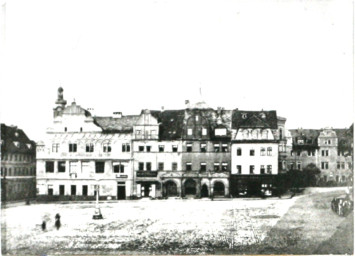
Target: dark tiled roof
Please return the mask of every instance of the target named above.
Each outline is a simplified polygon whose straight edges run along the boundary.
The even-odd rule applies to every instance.
[[[264,128],[277,129],[277,118],[276,111],[251,111],[235,110],[233,111],[232,120],[232,129],[247,128]],[[262,117],[263,113],[265,116],[265,118]],[[245,118],[242,117],[245,116]]]
[[[353,125],[348,129],[334,129],[335,133],[336,132],[338,139],[338,149],[342,151],[352,151],[353,135]]]
[[[290,132],[292,137],[295,138],[301,138],[314,139],[318,138],[319,135],[321,130],[315,129],[289,129]]]
[[[129,115],[127,116],[122,116],[121,118],[105,117],[94,117],[95,124],[96,124],[104,130],[104,132],[119,132],[128,133],[133,132],[133,127],[134,125],[138,120],[140,116],[138,115]]]
[[[1,138],[2,142],[1,147],[1,153],[20,153],[35,154],[35,146],[36,146],[35,142],[30,140],[24,132],[23,130],[13,126],[8,126],[4,124],[1,124]],[[27,144],[31,144],[30,149]],[[14,142],[18,143],[17,147]]]
[[[160,122],[159,131],[159,139],[164,140],[172,140],[181,139],[182,137],[183,132],[184,128],[184,124],[185,110],[167,110],[163,111],[151,111],[151,114],[158,119],[159,124]]]

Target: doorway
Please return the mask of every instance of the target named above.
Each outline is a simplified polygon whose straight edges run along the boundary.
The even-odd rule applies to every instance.
[[[167,181],[166,184],[166,193],[167,197],[176,197],[177,195],[177,186],[175,182],[173,181]]]
[[[192,179],[188,179],[185,183],[185,194],[186,196],[191,195],[196,195],[196,182]]]
[[[208,188],[206,184],[204,184],[201,189],[201,197],[208,197],[209,193],[208,192]]]
[[[126,199],[126,189],[125,184],[121,184],[117,186],[117,200],[122,200]]]

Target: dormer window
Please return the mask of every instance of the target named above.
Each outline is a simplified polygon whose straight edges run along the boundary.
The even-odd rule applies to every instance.
[[[187,130],[187,135],[192,135],[192,130],[193,129],[189,128]]]
[[[226,136],[227,132],[226,128],[216,128],[215,131],[215,136]]]
[[[29,149],[33,148],[32,147],[32,145],[30,144],[26,144]]]
[[[16,141],[14,141],[14,145],[17,147],[21,146],[20,145],[20,143]]]
[[[199,119],[199,117],[197,116],[195,116],[195,120],[198,121]]]
[[[207,135],[207,129],[206,128],[202,128],[202,135],[205,135],[203,136]]]
[[[265,119],[266,117],[265,113],[261,113],[260,116],[261,118]]]
[[[246,119],[247,118],[247,114],[245,113],[243,113],[242,116],[243,119]]]
[[[299,139],[298,142],[298,144],[303,145],[304,144],[304,140],[303,139]]]
[[[15,137],[17,137],[19,136],[18,132],[15,132],[14,136],[15,134]]]

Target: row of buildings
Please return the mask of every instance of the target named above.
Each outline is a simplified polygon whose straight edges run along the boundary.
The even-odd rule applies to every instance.
[[[237,109],[230,110],[209,108],[203,100],[191,104],[188,100],[184,109],[178,110],[144,110],[138,115],[123,116],[119,111],[108,117],[93,116],[88,110],[81,107],[74,102],[68,105],[63,96],[63,89],[59,88],[55,107],[53,111],[53,125],[49,128],[43,141],[37,143],[36,154],[36,186],[38,198],[50,200],[75,199],[93,199],[97,192],[101,198],[116,199],[151,197],[193,197],[259,195],[271,195],[275,185],[275,179],[281,174],[293,169],[303,170],[310,162],[321,168],[321,177],[324,182],[331,180],[340,183],[352,177],[352,165],[353,129],[289,130],[285,128],[286,119],[278,116],[276,111],[245,111]]]

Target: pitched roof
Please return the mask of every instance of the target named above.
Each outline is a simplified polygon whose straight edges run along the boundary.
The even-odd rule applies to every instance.
[[[4,124],[1,124],[1,138],[2,142],[1,147],[1,153],[22,153],[35,154],[35,146],[36,146],[35,142],[30,140],[27,136],[22,129],[18,129],[17,127],[13,126],[8,126]]]
[[[294,138],[299,137],[304,137],[309,139],[314,138],[318,138],[319,135],[321,130],[315,129],[289,129],[290,132],[292,137]]]
[[[234,110],[232,116],[232,127],[233,129],[244,128],[264,128],[277,129],[277,118],[276,111],[252,111]]]
[[[101,117],[95,116],[94,119],[95,124],[102,128],[105,132],[119,132],[128,133],[133,132],[133,127],[134,125],[138,120],[140,116],[138,115],[129,115],[125,116],[120,117],[122,118],[106,117]]]
[[[151,113],[153,116],[157,118],[160,125],[159,128],[159,138],[162,140],[170,140],[181,139],[183,134],[184,126],[185,110],[174,110],[156,111],[152,110]]]

